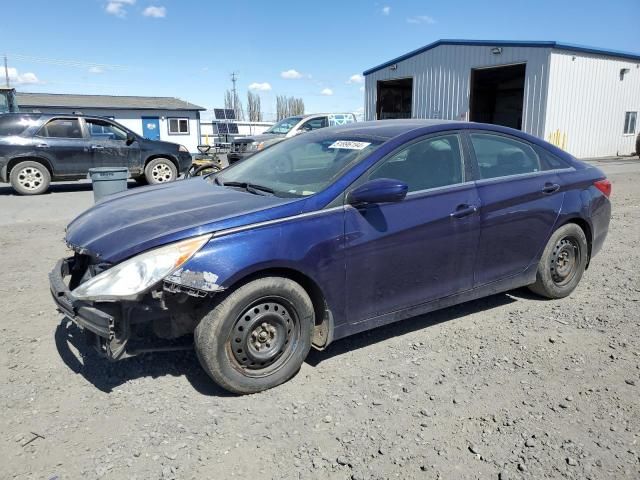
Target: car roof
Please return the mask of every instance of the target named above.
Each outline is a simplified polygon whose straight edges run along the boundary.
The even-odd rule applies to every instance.
[[[462,122],[448,120],[422,119],[394,119],[392,120],[379,120],[353,123],[329,128],[344,133],[356,136],[370,136],[385,139],[389,139],[407,132],[411,130],[442,125],[447,125],[454,128]],[[321,129],[326,131],[329,129]]]

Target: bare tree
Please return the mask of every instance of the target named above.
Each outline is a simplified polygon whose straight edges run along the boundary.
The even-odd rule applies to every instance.
[[[249,91],[247,97],[247,113],[249,121],[256,122],[262,121],[261,102],[259,95],[253,93]]]
[[[276,115],[278,120],[294,115],[299,115],[304,114],[305,107],[302,98],[289,97],[285,96],[277,96],[276,101]]]
[[[235,111],[236,120],[244,120],[244,110],[241,102],[237,94],[230,90],[226,90],[224,100],[226,110],[227,109],[231,109]]]
[[[233,97],[232,92],[231,90],[227,90],[225,91],[224,102],[224,108],[227,109],[233,109]]]

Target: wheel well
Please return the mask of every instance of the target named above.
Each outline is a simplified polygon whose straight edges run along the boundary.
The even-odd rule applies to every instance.
[[[7,165],[7,170],[6,174],[7,176],[7,180],[11,179],[10,178],[11,170],[18,164],[25,161],[31,161],[42,164],[48,170],[51,177],[53,178],[53,172],[51,166],[48,161],[39,157],[17,157],[19,158],[14,158],[9,161]]]
[[[164,154],[154,154],[156,155],[152,155],[145,160],[143,171],[147,167],[148,163],[156,159],[161,158],[170,160],[174,165],[180,174],[177,160],[170,155]]]
[[[237,289],[238,287],[256,279],[271,276],[276,276],[290,279],[296,282],[302,286],[309,296],[314,307],[315,321],[316,326],[322,324],[325,318],[325,313],[328,308],[324,295],[322,291],[315,281],[306,275],[296,270],[288,268],[270,268],[272,269],[261,270],[250,274],[234,282],[228,289],[229,291]]]
[[[565,222],[561,226],[571,223],[578,225],[583,231],[587,240],[588,249],[587,268],[589,265],[591,257],[592,245],[592,233],[590,225],[583,219],[578,217],[569,219]]]

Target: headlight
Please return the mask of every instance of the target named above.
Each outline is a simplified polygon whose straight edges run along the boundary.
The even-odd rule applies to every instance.
[[[80,299],[110,299],[116,297],[127,297],[139,294],[164,278],[182,265],[188,260],[211,238],[210,234],[184,240],[145,252],[121,263],[99,274],[77,287],[71,294]]]
[[[178,151],[181,152],[189,153],[189,150],[183,145],[179,145],[179,147]]]
[[[251,150],[262,150],[264,147],[264,142],[253,142],[249,145],[251,145]]]

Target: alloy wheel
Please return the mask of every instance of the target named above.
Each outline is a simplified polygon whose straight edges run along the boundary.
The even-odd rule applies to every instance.
[[[167,164],[163,163],[159,163],[153,167],[151,173],[154,181],[158,183],[162,183],[169,182],[173,180],[173,173],[171,169]]]
[[[29,166],[24,168],[20,170],[17,176],[18,183],[25,189],[30,191],[34,191],[38,189],[43,184],[44,180],[44,176],[41,170],[37,168]]]

